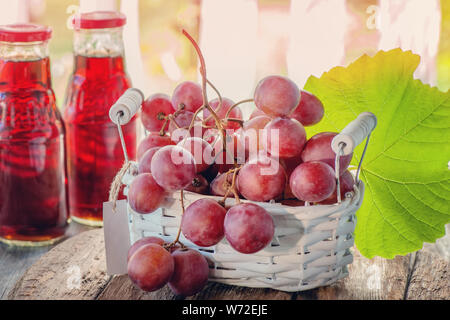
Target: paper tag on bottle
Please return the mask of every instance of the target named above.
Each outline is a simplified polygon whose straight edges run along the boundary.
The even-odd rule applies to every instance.
[[[128,223],[127,204],[126,200],[117,200],[115,211],[113,211],[113,202],[103,202],[103,221],[105,244],[107,271],[108,275],[127,274],[127,260],[128,250],[130,246],[130,239]]]

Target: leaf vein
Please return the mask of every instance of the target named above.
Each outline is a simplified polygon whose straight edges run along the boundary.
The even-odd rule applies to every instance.
[[[394,224],[393,224],[385,217],[380,209],[377,204],[373,195],[374,194],[371,186],[370,185],[369,180],[366,179],[366,182],[370,190],[372,195],[371,199],[374,206],[377,210],[379,214],[382,218],[384,222],[391,226],[399,235],[407,241],[416,246],[416,245],[413,241],[409,239],[405,236],[398,230]],[[383,243],[386,243],[384,235],[384,233],[382,233],[383,237]]]
[[[440,230],[438,229],[436,229],[435,226],[432,225],[420,219],[416,216],[395,197],[393,192],[388,183],[384,182],[384,183],[388,188],[394,200],[404,209],[406,213],[417,221],[418,221],[432,228],[433,230],[438,231]],[[422,234],[426,239],[427,237],[422,231],[418,229],[421,235]],[[410,194],[412,193],[408,190],[408,191]]]
[[[443,105],[446,100],[444,100],[434,108],[425,118],[421,119],[418,123],[398,137],[398,139],[396,140],[390,145],[386,148],[378,155],[369,162],[368,164],[372,163],[378,159],[381,155],[382,154],[398,143],[398,141],[407,135],[413,130],[417,128],[417,126],[430,117],[437,109]],[[388,127],[389,128],[392,123],[390,123]],[[393,116],[390,122],[392,122]]]
[[[423,185],[437,183],[446,182],[450,182],[450,178],[447,178],[442,180],[434,181],[430,181],[426,183],[417,182],[407,181],[399,181],[392,179],[387,178],[370,170],[366,168],[363,168],[363,170],[381,179],[395,183],[402,184]]]

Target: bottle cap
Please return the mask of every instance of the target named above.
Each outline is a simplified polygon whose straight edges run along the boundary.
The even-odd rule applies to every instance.
[[[9,25],[4,25],[0,26],[0,41],[5,42],[40,42],[45,41],[51,38],[52,30],[50,27],[33,24],[11,24]]]
[[[125,25],[126,21],[126,16],[122,13],[114,11],[96,11],[92,12],[82,13],[75,16],[73,20],[73,25],[75,30],[84,29],[93,29],[116,28]]]

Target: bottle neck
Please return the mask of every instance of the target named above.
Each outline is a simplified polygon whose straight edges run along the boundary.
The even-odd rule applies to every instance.
[[[74,53],[76,56],[97,57],[97,58],[104,57],[123,57],[124,53],[124,48],[122,34],[122,27],[118,28],[98,29],[84,29],[76,30],[74,36]]]
[[[0,42],[0,87],[2,91],[7,90],[34,88],[42,87],[44,89],[51,88],[51,83],[50,62],[48,56],[48,47],[47,42],[17,43]]]

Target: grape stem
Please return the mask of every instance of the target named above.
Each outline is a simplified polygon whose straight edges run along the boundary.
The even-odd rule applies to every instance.
[[[161,118],[163,119],[160,119],[160,114],[158,114],[157,119],[161,120],[164,119],[165,119],[165,121],[159,133],[161,137],[165,135],[166,126],[168,125],[168,122],[173,122],[176,127],[179,128],[180,128],[175,119],[179,114],[181,111],[185,109],[185,105],[182,103],[180,103],[179,106],[178,110],[173,113],[173,114],[174,115],[170,114],[167,116]]]
[[[225,119],[229,119],[228,118],[232,110],[239,105],[245,103],[252,102],[255,100],[251,99],[244,99],[246,100],[242,100],[236,103],[229,108],[225,116]]]
[[[207,86],[207,82],[206,67],[203,55],[197,43],[187,31],[183,29],[182,32],[188,39],[194,47],[197,53],[200,63],[200,68],[199,70],[202,77],[202,87],[203,103],[204,107],[206,107],[213,117],[215,121],[216,125],[222,136],[222,140],[223,148],[226,153],[226,142],[225,138],[226,134],[225,130],[221,123],[221,120],[216,113],[209,104],[207,96],[207,92],[206,88]]]
[[[203,110],[204,110],[205,106],[203,106],[199,108],[194,114],[190,124],[188,128],[188,131],[190,131],[194,125],[195,123],[195,121],[199,113]]]
[[[235,122],[239,124],[241,128],[242,126],[243,128],[244,120],[235,118],[228,118],[224,121],[228,122],[227,121]]]
[[[227,185],[227,190],[223,198],[219,203],[223,205],[224,206],[226,198],[227,198],[230,192],[232,192],[234,196],[237,203],[238,204],[240,203],[240,199],[236,189],[236,177],[238,172],[241,168],[242,167],[238,167],[231,169],[225,173],[226,175],[224,183],[228,184]],[[228,178],[229,173],[230,174],[233,173],[232,181],[231,185],[227,182]]]
[[[207,84],[215,91],[217,95],[219,100],[219,104],[217,108],[215,110],[216,114],[219,112],[222,107],[223,103],[223,99],[220,93],[216,87],[207,79]],[[202,122],[206,124],[209,120],[211,120],[213,116],[211,115],[210,115],[205,119]]]
[[[235,122],[239,124],[242,129],[244,122],[242,119],[230,118],[229,117],[230,114],[233,109],[241,104],[255,101],[252,99],[245,99],[234,104],[229,108],[225,116],[224,122],[227,123],[228,121]]]
[[[165,129],[169,121],[169,116],[165,116],[165,120],[161,129],[159,133],[160,136],[164,136],[165,134]]]
[[[169,249],[174,246],[178,243],[183,248],[185,247],[184,244],[179,241],[179,240],[181,233],[181,222],[180,224],[176,238],[168,247]],[[180,193],[180,201],[182,209],[182,215],[183,215],[185,211],[184,200],[184,190],[181,190]]]
[[[231,191],[232,189],[232,194],[233,192],[237,204],[240,204],[240,199],[238,194],[236,190],[236,180],[237,174],[240,169],[240,166],[239,168],[235,168],[234,173],[233,171],[232,183],[230,187]]]

